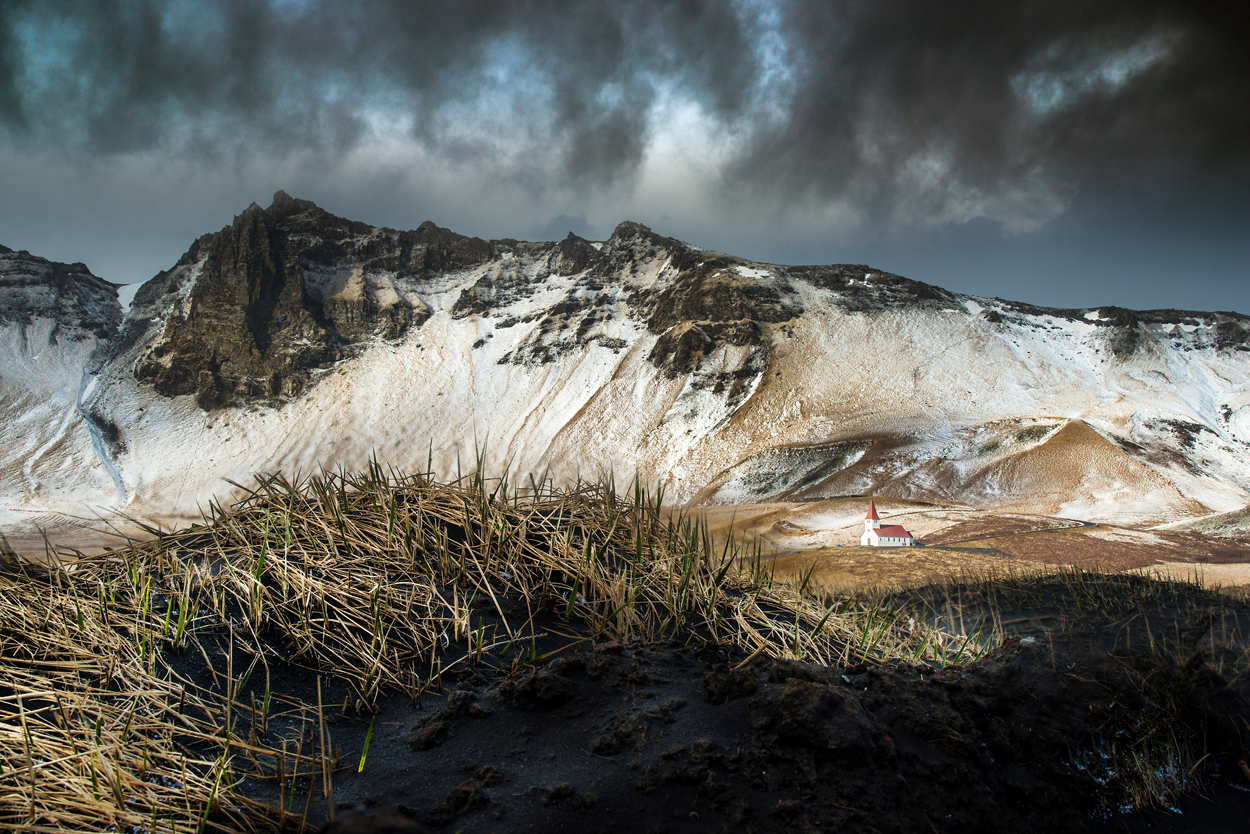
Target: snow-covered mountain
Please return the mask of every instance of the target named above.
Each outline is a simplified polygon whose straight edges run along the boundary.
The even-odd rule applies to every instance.
[[[103,435],[90,433],[78,406],[110,353],[123,317],[116,286],[95,276],[82,264],[65,265],[0,246],[0,515],[0,531],[26,528],[29,532],[62,524],[66,514],[83,514],[83,502],[117,505],[107,450],[92,445],[103,442]]]
[[[603,243],[570,237],[556,244],[468,238],[427,223],[408,233],[347,221],[279,191],[269,209],[251,206],[228,227],[197,240],[179,262],[144,285],[119,327],[114,289],[86,271],[4,251],[0,256],[0,333],[7,347],[0,371],[0,405],[9,437],[0,449],[0,526],[115,508],[147,518],[174,520],[260,471],[307,473],[322,467],[361,468],[371,456],[402,470],[452,475],[483,450],[491,470],[572,480],[613,472],[619,483],[637,474],[679,502],[724,503],[875,493],[1136,524],[1173,522],[1241,508],[1250,502],[1250,318],[1234,313],[1052,309],[961,295],[859,265],[780,267],[710,252],[625,222]]]

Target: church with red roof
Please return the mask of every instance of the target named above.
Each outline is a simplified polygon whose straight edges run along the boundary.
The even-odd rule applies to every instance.
[[[865,528],[861,540],[861,546],[888,547],[900,547],[913,546],[915,542],[911,534],[900,525],[883,525],[876,510],[874,501],[870,499],[869,509],[864,521]]]

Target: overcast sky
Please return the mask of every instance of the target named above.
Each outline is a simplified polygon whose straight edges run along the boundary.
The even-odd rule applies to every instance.
[[[0,243],[58,260],[79,261],[115,283],[139,282],[172,265],[197,235],[219,229],[253,201],[266,205],[279,187],[350,219],[410,229],[426,220],[483,238],[603,238],[627,218],[704,247],[775,263],[863,263],[959,291],[1058,306],[1170,307],[1250,312],[1250,29],[1245,3],[869,0],[862,2],[612,2],[248,0],[0,0]]]

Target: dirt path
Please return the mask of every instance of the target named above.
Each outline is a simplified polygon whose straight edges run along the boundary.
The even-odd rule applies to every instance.
[[[1018,536],[1030,535],[1038,533],[1093,527],[1099,526],[1092,522],[1070,519],[1063,519],[1064,524],[1035,528],[1030,530],[1016,531],[977,537],[968,539],[949,541],[943,541],[942,545],[947,546]]]

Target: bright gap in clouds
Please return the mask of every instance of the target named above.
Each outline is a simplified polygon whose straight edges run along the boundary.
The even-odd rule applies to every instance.
[[[1182,39],[1181,32],[1152,34],[1122,49],[1107,51],[1101,43],[1075,45],[1066,41],[1053,43],[1030,61],[1028,69],[1010,78],[1012,88],[1034,114],[1044,116],[1078,103],[1081,99],[1094,94],[1113,95],[1140,73],[1167,58]]]

